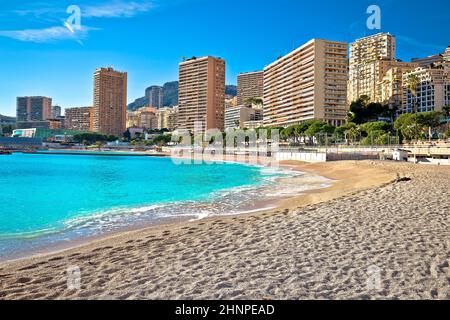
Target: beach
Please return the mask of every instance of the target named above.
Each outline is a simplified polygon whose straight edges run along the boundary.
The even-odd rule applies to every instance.
[[[68,250],[0,264],[0,299],[450,299],[450,169],[445,167],[374,161],[344,161],[314,164],[284,162],[283,166],[335,180],[327,189],[310,190],[300,195],[281,199],[274,210],[231,216],[224,216],[160,226],[120,233]],[[68,287],[68,270],[79,270],[80,288]]]

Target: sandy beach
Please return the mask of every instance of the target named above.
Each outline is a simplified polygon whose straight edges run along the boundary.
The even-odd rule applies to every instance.
[[[450,299],[450,171],[448,167],[428,166],[372,161],[344,161],[319,164],[288,162],[282,164],[302,171],[335,180],[331,187],[307,192],[301,195],[280,201],[277,209],[244,215],[212,218],[121,233],[61,252],[0,264],[0,299]],[[79,289],[68,287],[68,268],[79,267],[81,284]]]

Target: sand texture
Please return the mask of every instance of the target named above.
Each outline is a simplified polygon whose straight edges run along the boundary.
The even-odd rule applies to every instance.
[[[297,168],[338,180],[332,187],[282,201],[279,209],[268,212],[228,217],[221,217],[124,233],[62,252],[0,264],[0,299],[450,299],[450,169],[445,167],[425,166],[364,161],[315,164],[286,163]],[[81,272],[81,285],[79,289],[68,288],[67,267],[78,266]],[[394,181],[398,173],[400,177],[409,177],[411,181]]]

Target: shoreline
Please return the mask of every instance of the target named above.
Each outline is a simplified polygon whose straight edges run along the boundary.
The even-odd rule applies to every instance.
[[[231,217],[243,215],[258,214],[279,209],[280,205],[285,201],[299,196],[309,192],[313,193],[323,188],[313,188],[312,186],[311,190],[302,191],[299,195],[281,196],[274,198],[262,198],[247,206],[242,207],[235,213],[229,212],[216,215],[209,215],[205,217],[197,217],[193,215],[186,215],[188,216],[179,215],[172,217],[167,217],[152,221],[147,221],[142,224],[133,223],[115,230],[108,231],[103,234],[97,235],[89,235],[64,241],[60,241],[36,248],[28,250],[24,250],[19,253],[0,258],[0,265],[2,264],[47,256],[82,247],[97,241],[107,240],[109,238],[132,232],[156,228],[168,228],[178,224],[195,222],[207,219],[225,217]],[[266,168],[265,163],[265,159],[260,163],[256,164],[247,162],[238,156],[233,161],[212,159],[205,156],[204,161],[211,161],[252,166],[256,166],[262,168]],[[290,170],[320,178],[321,176],[311,172],[307,173],[292,165],[282,164],[277,170],[285,171]],[[276,177],[277,184],[281,184],[283,180],[295,179],[295,177]],[[48,236],[57,235],[64,235],[64,230],[61,231],[56,231]],[[256,188],[262,190],[268,187],[267,185],[255,187]],[[300,178],[305,177],[300,174]],[[126,211],[126,209],[121,210]]]
[[[309,164],[294,162],[282,163],[300,170],[337,180],[332,187],[282,201],[277,209],[234,216],[221,216],[125,232],[60,252],[0,264],[0,299],[284,299],[449,299],[447,276],[450,272],[450,235],[447,227],[449,202],[447,196],[450,180],[450,172],[444,168],[375,161],[345,161],[320,164]],[[382,287],[368,293],[366,286],[367,268],[374,265],[382,270]],[[80,290],[68,290],[67,285],[67,269],[71,266],[79,266],[82,274]],[[411,181],[396,181],[397,176],[411,178]]]
[[[349,188],[355,179],[355,176],[351,177],[342,172],[333,172],[334,170],[329,170],[325,164],[313,164],[296,161],[282,161],[279,167],[300,172],[312,177],[322,177],[330,180],[331,184],[324,188],[314,188],[310,190],[306,190],[297,195],[281,196],[276,199],[260,199],[254,204],[235,214],[225,214],[210,216],[203,218],[193,218],[193,216],[184,217],[180,216],[172,218],[167,218],[168,221],[160,222],[149,222],[141,226],[134,224],[119,230],[107,232],[105,234],[70,240],[69,243],[55,243],[46,248],[41,249],[36,253],[28,252],[12,258],[0,259],[0,265],[16,262],[20,262],[38,258],[42,258],[93,245],[97,242],[107,241],[115,237],[126,236],[130,233],[174,228],[178,226],[221,218],[232,218],[238,216],[244,216],[259,215],[279,211],[292,209],[328,201],[337,197],[345,196],[346,191],[354,192],[360,191],[373,186],[372,179],[367,180],[368,184],[362,183],[362,187],[351,188],[342,192],[341,188]],[[265,158],[260,158],[257,164],[252,163],[248,156],[233,156],[234,160],[213,160],[221,162],[263,167],[267,162]],[[395,177],[390,175],[381,177],[382,181],[389,184]],[[364,173],[360,172],[356,175],[356,179],[361,179]],[[212,161],[206,155],[203,159],[207,161]],[[291,178],[280,177],[276,180],[290,179]],[[179,157],[187,160],[190,157]],[[346,161],[343,167],[349,166]]]

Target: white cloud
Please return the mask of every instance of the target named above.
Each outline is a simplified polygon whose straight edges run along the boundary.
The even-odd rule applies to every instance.
[[[83,26],[79,29],[73,30],[63,26],[53,26],[48,28],[38,29],[10,30],[0,30],[0,37],[6,37],[26,42],[44,43],[62,40],[73,40],[81,43],[81,39],[85,39],[88,35],[89,31],[99,29]],[[133,1],[118,0],[114,1],[104,2],[101,4],[82,6],[81,11],[81,19],[86,18],[130,18],[142,13],[149,12],[154,6],[153,1],[147,0]],[[43,8],[33,8],[25,10],[16,10],[12,12],[19,16],[24,16],[31,15],[40,20],[46,20],[51,19],[64,22],[62,19],[67,18],[66,13],[59,8],[41,7]]]
[[[133,1],[129,2],[123,1],[115,1],[104,5],[88,6],[82,8],[82,17],[91,18],[129,18],[141,13],[147,12],[154,7],[152,2],[148,1],[141,1],[137,2]]]
[[[67,28],[62,26],[58,26],[41,29],[30,29],[20,30],[0,31],[0,36],[6,37],[26,42],[45,43],[52,42],[60,40],[72,40],[79,41],[87,36],[88,31],[94,29],[87,27],[83,27],[73,32]]]

